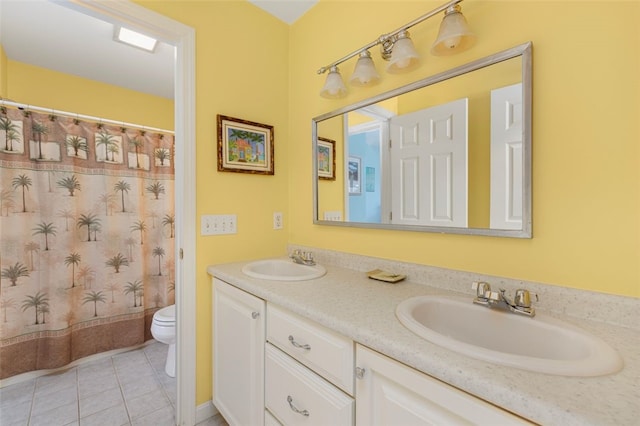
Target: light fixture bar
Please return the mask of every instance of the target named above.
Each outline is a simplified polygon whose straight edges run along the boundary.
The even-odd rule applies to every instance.
[[[453,0],[430,11],[408,23],[389,33],[381,35],[379,38],[362,47],[335,61],[326,66],[320,68],[317,72],[318,74],[322,74],[334,67],[357,55],[366,50],[370,49],[378,44],[382,44],[391,39],[400,33],[412,27],[441,12],[462,2],[464,0]]]

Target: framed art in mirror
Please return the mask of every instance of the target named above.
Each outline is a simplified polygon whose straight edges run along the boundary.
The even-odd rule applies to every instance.
[[[361,195],[361,159],[357,157],[349,157],[348,164],[348,173],[349,191],[349,195]]]
[[[317,147],[317,162],[318,178],[324,180],[335,180],[335,141],[327,138],[319,137]]]
[[[274,130],[273,126],[222,115],[217,115],[218,149],[218,171],[273,175],[274,171]]]

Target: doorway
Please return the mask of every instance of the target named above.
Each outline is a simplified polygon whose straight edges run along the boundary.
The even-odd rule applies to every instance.
[[[176,275],[175,296],[176,300],[177,368],[177,400],[176,419],[178,425],[192,425],[196,423],[195,372],[195,328],[196,324],[195,307],[196,294],[195,253],[195,186],[195,30],[181,23],[131,2],[93,2],[89,3],[75,1],[61,4],[87,15],[115,24],[125,24],[144,33],[152,35],[176,47],[174,108],[175,112],[175,138],[176,142],[175,163],[175,177],[176,197],[175,201]]]

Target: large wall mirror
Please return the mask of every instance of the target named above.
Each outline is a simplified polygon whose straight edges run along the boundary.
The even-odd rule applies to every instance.
[[[526,43],[349,106],[314,118],[312,124],[314,179],[314,224],[524,238],[531,238],[531,131],[532,45]]]

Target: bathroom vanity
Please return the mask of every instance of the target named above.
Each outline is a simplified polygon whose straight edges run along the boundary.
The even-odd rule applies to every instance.
[[[247,261],[213,266],[207,269],[213,278],[214,360],[214,404],[231,424],[303,424],[361,425],[402,423],[485,424],[631,424],[640,416],[638,384],[638,330],[600,322],[578,321],[579,325],[607,340],[624,357],[625,367],[619,373],[598,377],[566,377],[536,373],[476,360],[421,339],[401,325],[395,315],[395,308],[402,301],[417,295],[461,295],[441,287],[443,276],[426,274],[414,265],[408,280],[396,285],[369,280],[364,272],[372,259],[353,259],[360,270],[333,265],[330,255],[319,261],[328,271],[320,278],[304,281],[277,281],[253,278],[241,272]],[[420,278],[420,282],[413,282],[412,277]]]

